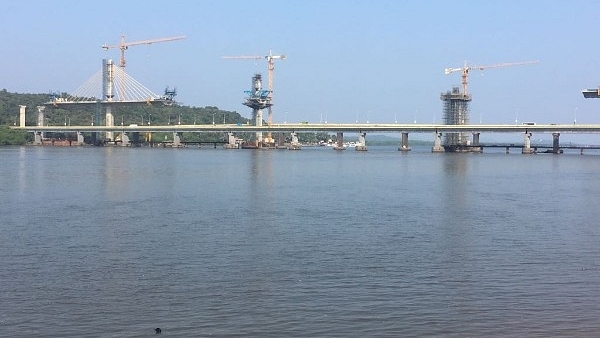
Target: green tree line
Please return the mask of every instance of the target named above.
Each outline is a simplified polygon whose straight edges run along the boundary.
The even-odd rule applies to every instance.
[[[198,107],[191,107],[174,103],[169,106],[160,106],[142,105],[117,107],[113,108],[114,125],[128,125],[133,124],[144,125],[207,124],[239,124],[251,123],[249,119],[242,117],[238,112],[222,110],[214,106]],[[38,113],[37,107],[43,105],[51,100],[50,94],[12,93],[3,88],[0,93],[0,145],[13,145],[25,144],[32,140],[32,134],[22,131],[10,130],[8,126],[19,125],[19,112],[21,104],[26,106],[26,125],[31,126],[37,125]],[[44,123],[51,126],[64,125],[79,125],[104,124],[105,113],[103,107],[91,104],[81,108],[76,108],[68,110],[46,105]],[[184,137],[185,141],[194,142],[207,142],[220,141],[224,139],[224,135],[217,133],[186,133]],[[326,133],[301,133],[298,138],[303,142],[317,142],[322,140],[326,141],[330,136]],[[237,136],[247,139],[253,138],[253,134],[239,135]],[[166,135],[156,135],[155,139],[173,136]],[[66,135],[55,135],[59,137],[66,138]]]

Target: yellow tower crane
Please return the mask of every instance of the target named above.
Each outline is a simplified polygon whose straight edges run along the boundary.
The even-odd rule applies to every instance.
[[[268,74],[268,98],[272,103],[273,86],[273,82],[274,66],[275,60],[285,60],[287,56],[283,55],[273,55],[271,49],[268,55],[264,56],[250,56],[246,55],[238,56],[223,56],[222,59],[252,59],[256,60],[263,59],[267,60]],[[272,108],[270,105],[268,108],[268,120],[267,122],[269,126],[272,124]],[[271,133],[269,131],[267,138],[267,143],[272,143],[273,141]]]
[[[120,61],[120,68],[124,68],[126,64],[125,55],[125,50],[127,50],[129,46],[142,45],[149,45],[155,43],[171,41],[184,39],[187,37],[183,36],[169,37],[153,39],[144,40],[131,42],[125,42],[125,37],[123,34],[121,37],[121,41],[119,45],[111,45],[103,44],[101,47],[106,50],[113,48],[119,48],[121,52]]]
[[[478,66],[468,66],[466,62],[463,67],[459,68],[445,68],[445,74],[447,75],[455,72],[462,71],[462,90],[463,88],[462,94],[466,96],[467,94],[467,90],[468,74],[470,70],[484,70],[490,68],[497,68],[502,67],[522,65],[538,63],[540,61],[526,61],[528,62],[505,63],[496,64],[492,65]]]
[[[130,46],[141,45],[149,45],[155,43],[165,42],[177,40],[185,39],[185,36],[166,37],[162,38],[142,40],[140,41],[126,42],[123,34],[119,45],[111,45],[103,44],[101,47],[105,50],[116,48],[120,49],[120,66],[122,73],[119,79],[120,83],[119,89],[120,93],[119,97],[123,100],[125,99],[125,89],[126,84],[125,71],[126,61],[125,56],[125,52]],[[112,125],[113,121],[113,117],[111,107],[107,106],[106,117],[107,121],[107,125]],[[151,133],[147,133],[146,137],[148,141],[151,141]],[[107,137],[112,138],[111,134],[107,133]]]
[[[155,43],[165,42],[184,39],[187,37],[183,36],[167,37],[162,38],[142,40],[138,41],[128,42],[125,41],[125,37],[123,34],[119,45],[111,45],[103,44],[101,47],[105,50],[116,48],[120,49],[120,61],[119,65],[122,71],[119,77],[120,83],[120,89],[121,93],[120,97],[123,98],[124,92],[124,87],[127,85],[125,75],[125,67],[126,65],[125,52],[130,46],[143,45],[149,45]]]

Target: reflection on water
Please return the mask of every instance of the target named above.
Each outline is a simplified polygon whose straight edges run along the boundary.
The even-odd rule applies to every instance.
[[[371,147],[364,153],[315,148],[299,151],[259,150],[106,148],[24,148],[1,148],[0,205],[0,301],[9,311],[0,311],[1,334],[12,337],[46,336],[77,337],[89,335],[140,337],[153,334],[155,326],[174,336],[346,337],[427,336],[459,337],[472,336],[551,336],[588,337],[600,334],[598,319],[600,288],[599,208],[595,204],[600,197],[599,164],[597,156],[494,154],[431,154],[429,149],[403,154],[394,149]]]
[[[17,163],[18,163],[16,176],[17,174],[18,189],[19,195],[22,196],[26,189],[26,148],[24,147],[20,147],[18,153],[18,159]]]

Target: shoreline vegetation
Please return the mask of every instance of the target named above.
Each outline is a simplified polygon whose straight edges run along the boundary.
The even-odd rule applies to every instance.
[[[156,125],[189,124],[238,123],[243,124],[252,123],[251,119],[243,117],[236,111],[226,111],[213,106],[199,107],[191,107],[175,103],[169,106],[151,107],[146,106],[122,107],[113,110],[115,124],[152,124]],[[10,126],[17,125],[19,118],[19,110],[21,105],[26,105],[26,126],[37,126],[38,120],[37,108],[50,100],[50,94],[34,94],[12,93],[3,88],[0,92],[0,145],[25,145],[33,143],[33,135],[25,131],[10,129]],[[103,124],[104,111],[92,111],[80,108],[72,110],[51,107],[45,109],[44,123],[51,126],[62,125],[89,125],[93,123]],[[222,142],[225,136],[218,133],[187,133],[184,137],[185,141],[203,143]],[[307,133],[298,133],[299,141],[303,144],[317,144],[322,141],[334,140],[336,136],[323,132]],[[381,135],[373,135],[373,139],[369,143],[373,145],[390,144],[395,144],[399,142],[397,138]],[[61,133],[51,133],[47,137],[57,141],[73,141],[73,135]],[[166,140],[172,137],[165,133],[153,133],[153,139]],[[253,133],[243,133],[237,136],[243,139],[249,139],[253,138]],[[84,135],[87,144],[91,144],[91,132],[90,135]],[[352,141],[352,135],[346,139]]]
[[[15,130],[11,129],[7,126],[0,126],[0,146],[26,145],[31,142],[31,136],[28,132],[20,130]]]

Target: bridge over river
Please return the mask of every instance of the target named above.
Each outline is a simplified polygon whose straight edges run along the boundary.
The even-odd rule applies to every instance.
[[[197,124],[189,125],[178,124],[172,125],[128,125],[104,126],[100,125],[88,126],[17,126],[12,128],[26,130],[32,132],[38,131],[51,132],[105,132],[109,131],[118,132],[253,132],[317,132],[321,131],[332,132],[367,133],[383,133],[387,132],[394,133],[454,133],[458,132],[479,133],[564,133],[579,134],[600,133],[600,124],[551,124],[517,125],[502,124],[492,125],[479,124],[473,125],[414,124],[365,124],[301,123],[297,124],[286,123],[259,126],[239,124],[209,124],[201,125]]]
[[[531,147],[530,138],[535,133],[553,134],[553,151],[558,153],[560,148],[559,141],[560,134],[590,134],[600,133],[600,124],[534,124],[512,125],[505,124],[491,125],[482,124],[472,125],[416,124],[372,124],[300,123],[284,123],[259,126],[239,124],[173,125],[136,125],[104,126],[100,125],[88,126],[14,126],[13,129],[27,130],[36,134],[36,142],[41,141],[41,135],[46,132],[75,133],[79,134],[89,132],[112,132],[126,134],[150,132],[172,132],[174,136],[174,143],[180,142],[181,133],[198,132],[214,132],[228,134],[231,146],[234,139],[233,134],[253,132],[289,133],[294,141],[294,135],[300,132],[324,132],[337,133],[337,144],[342,147],[343,133],[356,133],[360,136],[357,145],[357,150],[366,150],[366,133],[399,133],[403,136],[398,150],[410,150],[408,139],[409,133],[434,133],[434,144],[433,151],[448,151],[448,145],[445,150],[441,140],[442,135],[446,133],[472,133],[472,141],[460,149],[468,151],[478,151],[478,147],[482,147],[479,142],[479,134],[484,133],[521,133],[525,139],[521,146],[523,153],[532,153],[536,150]]]

